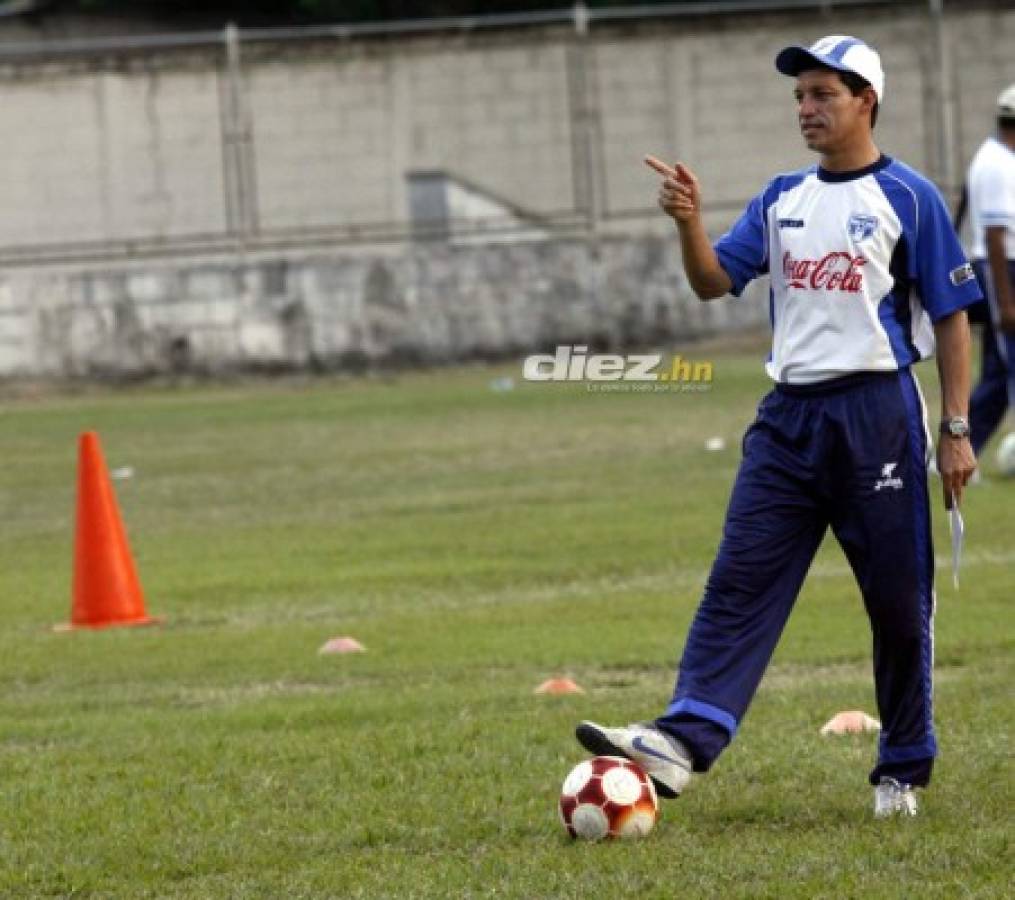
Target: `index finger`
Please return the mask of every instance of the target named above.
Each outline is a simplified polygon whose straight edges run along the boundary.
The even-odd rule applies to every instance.
[[[666,177],[677,177],[676,171],[672,168],[653,156],[648,155],[644,157],[644,162],[660,174]]]

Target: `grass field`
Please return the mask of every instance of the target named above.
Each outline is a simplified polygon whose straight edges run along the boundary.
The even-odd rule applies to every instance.
[[[942,757],[918,820],[874,822],[866,778],[875,747],[872,738],[821,739],[817,728],[838,709],[873,708],[868,628],[856,588],[836,546],[823,548],[738,741],[707,776],[666,807],[657,830],[643,843],[572,845],[556,822],[555,801],[563,775],[583,756],[571,734],[580,717],[620,723],[656,714],[668,699],[676,660],[715,548],[744,428],[765,385],[757,353],[713,354],[716,381],[708,394],[591,394],[579,386],[524,385],[498,393],[488,383],[521,367],[471,368],[385,378],[95,391],[8,399],[0,412],[0,784],[0,895],[7,897],[813,897],[1001,897],[1011,888],[1011,780],[1007,736],[1012,717],[1011,603],[1015,593],[1015,484],[993,473],[966,498],[967,546],[962,592],[955,593],[941,552],[937,628],[937,715]],[[97,428],[110,466],[136,470],[116,486],[151,612],[168,618],[163,628],[56,634],[49,627],[68,615],[77,433]],[[534,697],[533,686],[558,673],[572,676],[588,690],[584,696]],[[338,634],[354,635],[368,647],[366,655],[319,656],[320,644]],[[936,544],[947,548],[946,521],[936,508]],[[727,450],[704,452],[711,435],[724,436]]]

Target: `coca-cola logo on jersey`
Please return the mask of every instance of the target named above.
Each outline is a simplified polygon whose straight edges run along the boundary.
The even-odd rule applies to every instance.
[[[788,287],[801,289],[839,291],[850,293],[860,293],[863,288],[863,267],[867,260],[861,256],[856,256],[844,251],[833,251],[818,259],[794,259],[788,251],[783,256],[783,270]]]

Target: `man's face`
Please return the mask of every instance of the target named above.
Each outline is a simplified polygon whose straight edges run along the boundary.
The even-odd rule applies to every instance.
[[[801,72],[797,78],[797,85],[794,93],[798,104],[798,119],[803,136],[809,149],[822,153],[834,152],[848,147],[851,142],[866,139],[870,132],[870,109],[873,104],[873,91],[865,91],[859,96],[854,96],[835,72],[819,69]]]

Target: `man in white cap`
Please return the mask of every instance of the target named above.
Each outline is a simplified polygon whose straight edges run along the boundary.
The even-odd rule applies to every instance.
[[[967,176],[968,206],[972,235],[971,254],[976,275],[987,301],[989,313],[982,331],[982,359],[980,379],[970,399],[971,442],[974,452],[979,455],[1015,400],[1015,83],[999,94],[996,107],[997,131],[982,144],[971,163]]]
[[[933,590],[934,567],[926,466],[930,444],[923,401],[910,366],[937,351],[943,405],[938,459],[947,505],[958,501],[976,463],[968,438],[969,334],[965,308],[981,296],[937,189],[915,170],[880,153],[871,135],[886,89],[879,54],[857,38],[836,35],[779,52],[775,67],[795,79],[799,125],[807,146],[819,155],[818,165],[774,178],[714,246],[704,229],[700,183],[687,166],[645,159],[662,178],[658,204],[676,221],[688,281],[702,300],[740,294],[749,281],[769,273],[773,344],[766,370],[775,383],[744,439],[742,460],[727,511],[722,540],[684,649],[672,701],[659,718],[619,729],[583,721],[575,735],[590,753],[627,755],[645,768],[663,797],[677,796],[694,772],[706,771],[734,736],[748,708],[825,532],[831,527],[858,581],[873,631],[875,687],[882,725],[876,765],[871,773],[877,816],[916,813],[914,787],[928,784],[936,751],[931,706]]]

